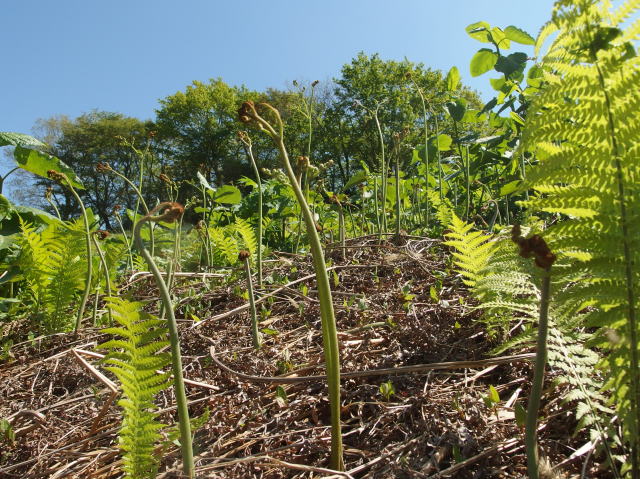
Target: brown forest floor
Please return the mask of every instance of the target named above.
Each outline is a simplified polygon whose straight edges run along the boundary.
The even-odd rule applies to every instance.
[[[213,345],[218,359],[236,372],[257,376],[277,376],[290,369],[303,376],[324,374],[318,302],[313,277],[275,293],[265,325],[279,333],[265,336],[262,350],[252,350],[247,310],[218,318],[214,317],[246,303],[232,286],[207,287],[198,279],[179,281],[177,318],[184,318],[186,306],[203,321],[194,329],[189,319],[180,322],[185,378],[202,383],[187,386],[192,418],[210,409],[210,420],[195,433],[197,478],[309,478],[313,477],[398,478],[455,477],[464,478],[518,478],[527,472],[522,430],[514,423],[513,400],[525,406],[532,371],[530,361],[524,360],[491,365],[347,378],[342,381],[342,418],[347,476],[326,472],[330,435],[327,390],[322,380],[280,385],[286,392],[286,402],[276,395],[278,385],[244,379],[220,368],[211,358],[210,349]],[[377,245],[375,239],[363,238],[350,242],[344,262],[337,250],[330,253],[340,283],[333,290],[341,345],[342,372],[347,372],[433,363],[489,359],[493,345],[459,278],[447,273],[446,254],[433,239],[406,238],[398,244]],[[0,478],[94,478],[121,477],[117,436],[121,415],[117,404],[105,405],[111,394],[71,350],[91,351],[107,338],[96,329],[86,329],[77,337],[67,333],[14,346],[12,359],[0,366],[0,418],[10,418],[17,436],[14,444],[0,443]],[[583,437],[570,438],[576,423],[556,393],[543,398],[540,444],[552,464],[559,464],[587,440]],[[267,266],[265,276],[279,275],[293,281],[313,273],[309,259],[289,256]],[[160,478],[179,478],[179,453],[174,445],[164,452]],[[122,287],[136,298],[151,299],[157,293],[148,277]],[[175,403],[169,390],[158,399],[164,424],[175,422]],[[490,384],[496,387],[501,397],[500,407],[492,411],[483,402]],[[563,465],[561,477],[578,474],[584,457]],[[397,393],[387,400],[380,394],[380,384],[391,380]],[[438,303],[431,298],[429,288],[439,280],[443,283]],[[96,359],[80,352],[79,357],[110,377]],[[405,284],[414,296],[407,306],[401,290]],[[590,470],[587,477],[607,477]],[[361,328],[370,323],[386,323],[372,328]],[[546,379],[553,381],[553,370]]]

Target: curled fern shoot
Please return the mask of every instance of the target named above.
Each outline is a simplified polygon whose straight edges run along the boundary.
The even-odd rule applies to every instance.
[[[191,431],[186,394],[182,369],[182,364],[178,331],[173,306],[168,289],[160,271],[154,261],[151,255],[146,249],[141,236],[141,229],[145,222],[173,222],[180,218],[185,209],[177,203],[162,202],[135,224],[133,234],[137,246],[153,275],[159,290],[163,308],[167,315],[167,324],[169,332],[171,351],[171,359],[181,437],[180,442],[182,454],[184,473],[190,478],[194,478],[194,466]],[[157,212],[161,214],[154,216]]]
[[[290,163],[288,154],[284,142],[284,125],[277,109],[266,103],[259,104],[267,111],[271,113],[276,121],[276,128],[258,113],[253,102],[247,100],[239,110],[240,121],[257,127],[271,137],[279,151],[281,161],[302,210],[310,243],[320,302],[320,309],[324,350],[327,372],[331,418],[331,467],[336,470],[344,470],[340,416],[341,411],[340,396],[340,372],[339,349],[335,316],[330,285],[323,251],[313,216]]]
[[[171,381],[168,374],[158,374],[156,370],[164,368],[170,363],[170,355],[159,351],[167,346],[165,322],[156,318],[142,310],[142,304],[111,297],[107,299],[107,307],[113,311],[113,316],[118,326],[101,331],[118,337],[98,346],[109,351],[102,361],[109,366],[105,367],[115,374],[121,384],[124,397],[118,403],[124,410],[123,422],[119,434],[119,442],[123,452],[123,467],[126,478],[137,479],[153,479],[157,475],[159,460],[154,450],[161,438],[159,431],[164,425],[157,420],[158,415],[153,399],[156,394],[170,385]]]
[[[549,326],[549,307],[550,301],[551,267],[557,258],[549,249],[544,239],[537,235],[526,239],[520,236],[520,226],[514,225],[512,233],[512,240],[518,244],[521,256],[527,258],[534,257],[536,266],[543,270],[541,292],[534,373],[525,422],[525,442],[527,454],[527,463],[529,478],[536,479],[540,477],[539,456],[537,442],[537,420],[542,393],[545,369],[547,361],[547,341]]]

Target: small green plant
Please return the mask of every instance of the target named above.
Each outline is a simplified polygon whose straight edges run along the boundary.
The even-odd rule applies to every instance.
[[[396,391],[393,384],[390,380],[387,381],[382,383],[379,387],[379,391],[380,393],[387,402],[391,400],[392,396],[396,395]]]
[[[170,365],[171,358],[169,354],[159,352],[167,346],[165,322],[143,311],[141,303],[130,302],[119,298],[107,298],[108,306],[118,326],[103,330],[104,333],[116,335],[117,337],[98,346],[109,351],[102,361],[109,366],[105,367],[115,374],[121,383],[124,397],[118,403],[123,409],[124,416],[119,435],[120,446],[123,450],[123,466],[125,477],[133,479],[155,478],[158,470],[159,459],[154,450],[161,437],[159,430],[164,426],[157,420],[158,414],[152,400],[156,394],[169,386],[171,381],[168,374],[158,374],[156,371]]]
[[[489,385],[489,390],[486,396],[483,396],[483,401],[486,406],[490,409],[492,409],[495,415],[497,420],[499,421],[497,406],[500,402],[500,397],[498,391],[493,385]]]

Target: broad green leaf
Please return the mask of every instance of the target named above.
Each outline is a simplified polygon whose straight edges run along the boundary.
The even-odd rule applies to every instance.
[[[453,91],[457,90],[460,83],[460,74],[458,68],[454,65],[449,71],[446,78],[447,86],[447,91]]]
[[[25,134],[10,132],[0,132],[0,146],[19,146],[29,148],[46,147],[47,145],[39,140],[31,136]]]
[[[84,189],[84,186],[73,170],[56,157],[40,151],[27,148],[20,146],[16,146],[14,153],[14,157],[18,165],[25,170],[48,179],[48,171],[53,170],[59,173],[64,173],[67,177],[75,189]]]
[[[9,216],[10,216],[13,211],[13,207],[11,203],[5,196],[0,194],[0,222]]]
[[[347,181],[343,188],[343,191],[345,191],[352,187],[364,182],[367,181],[368,175],[367,171],[361,170],[357,172]]]
[[[517,43],[528,45],[535,45],[535,39],[526,32],[525,31],[514,26],[509,26],[503,31],[508,39]]]
[[[501,91],[504,86],[506,82],[506,80],[503,76],[502,78],[492,79],[489,80],[491,85],[493,89],[497,91]]]
[[[466,101],[459,98],[454,101],[450,101],[445,104],[445,108],[446,110],[454,121],[459,122],[463,120],[466,110]]]
[[[470,109],[465,112],[465,114],[462,120],[466,123],[475,123],[482,122],[486,120],[486,115],[482,114],[477,110],[473,109]]]
[[[521,183],[521,180],[516,180],[508,183],[502,186],[500,190],[499,196],[505,196],[514,192],[518,190]]]
[[[490,26],[487,22],[481,21],[468,25],[465,30],[468,34],[473,38],[481,42],[490,43],[489,32]]]
[[[510,48],[510,40],[506,36],[502,29],[498,27],[493,27],[491,30],[491,36],[493,40],[498,46],[501,49],[506,49]]]
[[[522,52],[518,52],[505,56],[500,56],[495,64],[495,70],[505,74],[507,76],[511,75],[514,73],[523,71],[525,67],[528,56]]]
[[[437,146],[440,151],[448,151],[451,147],[452,141],[452,137],[446,134],[439,134],[437,137]]]
[[[240,190],[234,186],[230,185],[223,185],[215,190],[213,200],[218,203],[227,204],[236,204],[240,203],[242,198]]]
[[[544,73],[541,67],[537,65],[533,65],[527,73],[527,85],[535,88],[539,88],[541,86],[544,74]]]
[[[494,68],[498,59],[498,55],[493,51],[489,49],[484,48],[481,49],[475,54],[470,63],[470,72],[473,77],[479,76]]]

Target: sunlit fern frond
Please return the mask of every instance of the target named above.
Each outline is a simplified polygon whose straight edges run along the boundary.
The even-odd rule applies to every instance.
[[[156,394],[170,385],[169,374],[156,372],[170,364],[170,354],[160,351],[168,345],[165,323],[142,310],[142,304],[118,298],[107,298],[108,306],[112,311],[113,317],[119,326],[105,329],[104,333],[115,335],[117,337],[98,346],[109,351],[103,360],[107,369],[113,372],[121,383],[123,397],[118,403],[123,409],[124,416],[119,435],[119,442],[123,452],[123,469],[127,478],[156,478],[159,460],[154,451],[161,438],[159,431],[164,425],[157,420],[158,415],[153,400]]]
[[[476,282],[483,277],[484,271],[497,245],[491,241],[492,236],[479,231],[471,231],[473,228],[473,224],[466,224],[452,212],[451,217],[451,222],[447,227],[452,231],[446,234],[447,240],[444,244],[455,249],[453,255],[455,259],[454,263],[457,267],[459,273],[464,277],[463,281],[467,286],[471,287],[475,286]]]
[[[527,175],[528,187],[537,192],[525,205],[531,210],[560,214],[563,220],[544,233],[551,250],[567,263],[567,268],[553,272],[557,282],[567,285],[558,298],[573,304],[565,310],[579,312],[581,307],[591,309],[581,316],[589,326],[598,328],[590,342],[606,352],[599,363],[606,376],[604,389],[611,392],[610,400],[621,420],[628,464],[640,468],[640,362],[638,314],[640,307],[640,144],[637,137],[640,130],[640,59],[636,51],[640,37],[640,22],[631,18],[639,10],[640,2],[633,0],[618,2],[614,10],[611,2],[590,0],[572,1],[556,1],[552,22],[543,31],[556,32],[542,59],[546,84],[532,101],[523,133],[522,149],[534,154],[539,163]],[[571,283],[580,285],[569,291]]]
[[[256,236],[253,226],[246,220],[239,217],[237,217],[234,226],[233,224],[233,229],[235,233],[239,234],[242,240],[242,248],[250,252],[253,258],[257,252],[257,248],[258,248]]]

